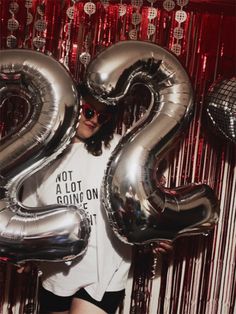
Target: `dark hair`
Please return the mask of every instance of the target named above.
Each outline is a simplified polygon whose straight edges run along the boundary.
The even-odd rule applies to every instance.
[[[110,114],[111,118],[106,123],[102,124],[99,130],[92,136],[84,141],[85,145],[85,147],[89,153],[90,153],[95,156],[98,156],[102,154],[102,149],[103,143],[105,148],[109,148],[110,146],[110,142],[113,138],[113,135],[116,129],[118,117],[118,106],[114,106],[110,105],[111,106],[107,106],[106,112],[107,110]],[[92,105],[93,103],[93,98],[96,102],[97,101],[93,96],[88,93],[86,87],[82,84],[78,86],[80,95],[85,99],[89,99],[88,103],[90,100]]]
[[[113,108],[109,108],[108,110],[111,114],[111,119],[100,127],[100,129],[91,137],[85,140],[85,146],[88,152],[96,156],[98,156],[102,154],[102,146],[103,142],[106,148],[110,148],[110,142],[113,138],[113,135],[115,131],[117,122],[117,110],[116,106]]]

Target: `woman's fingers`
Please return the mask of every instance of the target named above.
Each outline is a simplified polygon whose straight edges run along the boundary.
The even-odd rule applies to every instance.
[[[158,242],[158,246],[154,249],[155,254],[156,253],[170,254],[173,250],[173,246],[169,243],[165,242],[161,242],[159,244]]]
[[[17,273],[21,274],[23,273],[27,273],[31,271],[32,267],[30,263],[23,263],[25,264],[17,265]]]

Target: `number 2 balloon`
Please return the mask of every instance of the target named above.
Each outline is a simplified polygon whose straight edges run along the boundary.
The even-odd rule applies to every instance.
[[[0,86],[1,106],[10,96],[12,100],[16,96],[23,99],[27,105],[28,116],[25,120],[25,125],[16,133],[11,133],[1,140],[0,147],[0,189],[1,193],[0,204],[0,258],[14,262],[29,260],[50,260],[54,261],[69,260],[83,253],[86,247],[90,231],[90,227],[84,213],[74,206],[51,205],[44,208],[26,208],[19,200],[20,187],[26,178],[52,161],[65,149],[74,133],[78,115],[78,97],[75,85],[69,73],[58,61],[42,53],[31,50],[16,49],[0,51]]]
[[[99,54],[88,66],[86,75],[84,88],[96,99],[108,105],[117,105],[121,101],[126,98],[129,92],[135,85],[139,84],[139,88],[148,88],[151,100],[150,107],[146,113],[121,140],[111,157],[106,170],[102,189],[103,201],[108,218],[114,231],[121,240],[129,244],[141,244],[149,242],[162,240],[173,241],[179,237],[207,233],[217,222],[219,209],[217,200],[212,189],[204,184],[192,184],[171,189],[163,187],[153,172],[185,129],[193,109],[193,92],[189,78],[185,70],[176,57],[165,49],[153,43],[138,41],[121,41],[109,47]]]

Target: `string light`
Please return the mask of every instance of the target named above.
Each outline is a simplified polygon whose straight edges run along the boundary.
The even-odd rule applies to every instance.
[[[150,4],[151,3],[149,8],[148,6],[148,18],[147,35],[148,39],[150,39],[150,36],[154,35],[156,31],[156,27],[154,23],[153,24],[153,20],[157,17],[157,9],[153,7],[153,3],[157,0],[149,0]]]
[[[45,3],[43,0],[37,7],[37,11],[36,20],[34,24],[35,36],[33,39],[33,44],[37,49],[38,50],[42,50],[44,47],[46,43],[45,32],[47,28],[47,23],[45,17]]]
[[[140,24],[142,20],[142,16],[140,13],[140,9],[143,4],[143,0],[131,0],[131,3],[133,7],[132,19],[131,23],[134,27],[134,28],[130,30],[129,34],[129,38],[133,40],[137,40],[138,38],[138,32],[139,28],[138,27]]]
[[[9,3],[9,11],[11,15],[11,19],[10,17],[7,22],[7,27],[10,32],[10,35],[8,35],[6,40],[6,44],[8,48],[15,48],[17,45],[17,38],[14,34],[14,32],[18,30],[19,26],[19,22],[18,21],[15,17],[15,14],[18,12],[19,8],[19,3],[18,5],[17,1],[14,0]]]

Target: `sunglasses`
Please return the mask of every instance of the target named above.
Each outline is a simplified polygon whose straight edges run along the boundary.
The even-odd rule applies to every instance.
[[[111,118],[111,114],[108,112],[102,111],[104,112],[99,112],[94,109],[90,104],[84,103],[86,104],[82,104],[82,112],[85,118],[88,120],[92,119],[95,116],[97,116],[97,120],[100,125],[105,123],[109,121]]]

